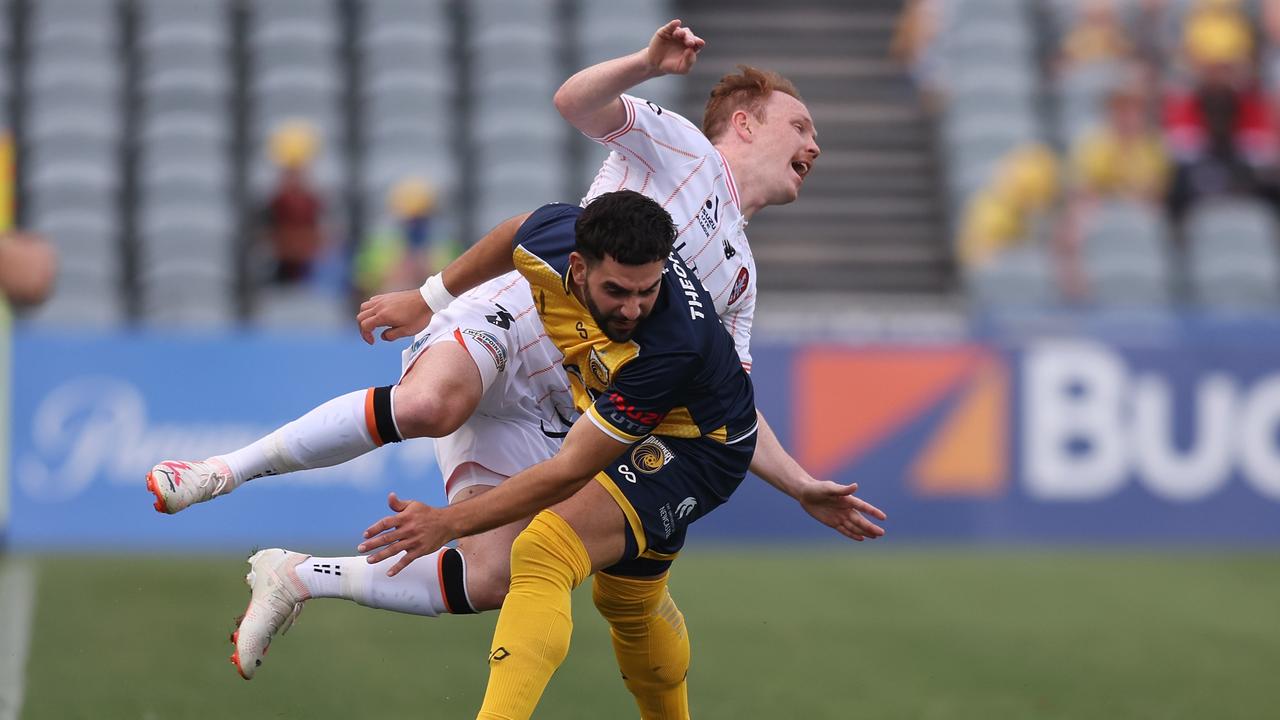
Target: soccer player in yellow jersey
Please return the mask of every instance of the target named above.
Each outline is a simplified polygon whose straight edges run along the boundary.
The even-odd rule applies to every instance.
[[[499,527],[537,513],[511,547],[511,586],[500,615],[490,653],[490,682],[479,718],[528,718],[548,681],[567,653],[571,631],[570,592],[594,572],[594,600],[609,624],[624,679],[646,719],[688,717],[686,681],[690,650],[683,619],[666,589],[667,570],[683,545],[687,526],[725,502],[745,476],[754,455],[758,425],[752,385],[706,290],[672,248],[676,232],[669,215],[654,201],[629,189],[602,194],[584,208],[554,203],[503,224],[442,273],[446,289],[463,290],[515,267],[529,282],[535,307],[549,336],[564,355],[576,407],[582,413],[554,457],[515,475],[482,496],[439,509],[415,502],[370,527],[360,548],[374,564],[400,555],[392,574],[451,540]],[[863,512],[882,519],[881,511],[867,504]]]

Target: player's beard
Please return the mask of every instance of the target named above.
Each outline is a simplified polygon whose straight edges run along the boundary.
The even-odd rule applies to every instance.
[[[615,328],[612,323],[626,322],[625,318],[620,314],[607,315],[601,311],[594,301],[589,287],[584,284],[583,293],[585,304],[596,324],[610,341],[622,343],[629,341],[637,328],[639,321],[643,319],[643,314],[630,329],[625,331]]]

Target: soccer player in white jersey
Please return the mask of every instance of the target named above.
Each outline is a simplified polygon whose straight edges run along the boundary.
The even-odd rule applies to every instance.
[[[436,275],[419,290],[377,296],[363,306],[359,318],[364,339],[372,343],[374,328],[386,325],[385,340],[419,334],[404,356],[402,376],[397,385],[353,392],[330,401],[245,448],[200,462],[168,461],[156,465],[146,478],[160,511],[173,513],[230,491],[252,478],[339,464],[387,443],[414,437],[434,437],[450,503],[482,494],[519,470],[551,456],[574,416],[558,353],[542,332],[526,282],[512,273],[453,300]],[[656,75],[688,72],[703,42],[675,20],[657,31],[646,50],[586,69],[569,79],[556,95],[556,105],[569,121],[613,150],[587,197],[619,188],[635,189],[659,200],[677,221],[679,253],[696,269],[733,337],[744,367],[750,369],[749,334],[754,305],[755,267],[742,230],[745,220],[763,206],[793,201],[818,152],[811,119],[790,84],[778,76],[749,69],[726,78],[713,90],[706,117],[715,145],[681,116],[622,93],[631,86]],[[392,560],[370,567],[360,557],[323,558],[267,550],[251,559],[254,595],[238,633],[236,663],[242,675],[251,677],[269,640],[310,597],[343,597],[368,606],[426,615],[471,612],[499,607],[509,584],[509,547],[526,520],[473,537],[421,559],[393,578],[384,574]],[[814,518],[856,540],[881,534],[861,513],[866,505],[851,495],[856,487],[812,479],[784,450],[764,422],[751,470],[796,499]],[[389,503],[394,512],[407,506],[392,494]]]

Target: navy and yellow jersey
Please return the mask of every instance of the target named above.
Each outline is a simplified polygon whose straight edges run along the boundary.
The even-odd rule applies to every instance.
[[[741,365],[732,339],[721,325],[710,297],[691,270],[673,253],[667,263],[655,305],[627,342],[613,342],[599,329],[587,308],[569,290],[569,257],[575,246],[575,223],[583,208],[573,205],[552,203],[537,210],[524,222],[514,238],[514,265],[528,280],[546,332],[562,353],[577,407],[603,431],[621,442],[636,443],[649,434],[681,438],[707,438],[730,444],[753,433],[757,424],[751,381]]]

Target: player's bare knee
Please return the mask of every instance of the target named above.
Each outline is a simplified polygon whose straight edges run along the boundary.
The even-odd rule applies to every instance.
[[[456,431],[469,416],[471,408],[467,407],[466,401],[438,386],[423,386],[413,383],[403,383],[396,388],[393,404],[395,420],[403,438],[435,437],[442,437]]]
[[[473,563],[469,561],[467,567],[467,592],[473,608],[479,611],[493,610],[501,607],[508,593],[510,582],[510,569],[509,562],[498,563],[494,562],[485,562]]]

